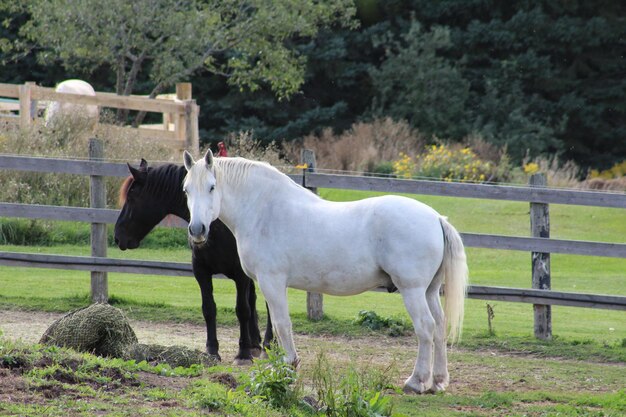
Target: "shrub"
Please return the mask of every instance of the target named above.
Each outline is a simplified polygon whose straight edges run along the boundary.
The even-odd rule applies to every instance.
[[[365,174],[366,176],[395,177],[394,171],[394,167],[392,162],[383,162],[372,166],[368,167]]]
[[[589,178],[594,179],[592,178],[613,179],[618,178],[626,176],[626,160],[615,164],[610,168],[606,170],[601,171],[595,170],[591,170]]]
[[[379,316],[375,311],[362,310],[357,314],[357,318],[353,321],[357,324],[372,330],[376,331],[384,329],[387,330],[387,334],[394,337],[404,335],[409,328],[409,327],[405,321],[398,319]]]
[[[34,220],[12,219],[0,219],[0,244],[7,245],[45,245],[50,243],[50,234],[43,224]]]
[[[462,148],[454,146],[448,146],[443,144],[438,146],[434,145],[428,148],[426,152],[419,157],[415,173],[418,176],[438,178],[450,181],[452,180],[473,181],[484,181],[488,179],[492,167],[491,163],[481,161],[471,149],[466,147]]]
[[[596,190],[613,191],[626,191],[626,159],[623,162],[617,163],[607,170],[601,171],[595,170],[591,170],[588,177],[584,183],[584,187]]]
[[[412,158],[405,154],[400,154],[400,158],[394,162],[394,168],[397,175],[405,178],[418,177],[435,178],[450,181],[454,180],[482,182],[493,179],[494,164],[481,160],[470,148],[457,145],[448,145],[443,144],[429,146],[424,153],[415,158]]]

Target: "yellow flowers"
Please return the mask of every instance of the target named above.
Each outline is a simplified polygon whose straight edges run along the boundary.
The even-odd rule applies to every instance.
[[[610,169],[602,171],[595,170],[591,170],[590,177],[593,178],[598,178],[609,179],[618,178],[626,175],[626,159],[620,163],[614,164]]]
[[[296,165],[295,168],[298,169],[306,169],[308,168],[308,164],[304,163],[302,164]]]
[[[523,169],[525,174],[531,175],[537,173],[539,170],[539,166],[538,164],[534,162],[532,162],[524,164]]]
[[[417,176],[441,179],[447,181],[484,181],[488,178],[490,173],[494,168],[490,162],[483,161],[469,148],[451,147],[443,144],[429,146],[424,153],[414,158],[412,158],[402,152],[399,159],[393,162],[394,171],[397,176],[403,178],[409,178]]]
[[[413,162],[411,157],[404,153],[400,151],[400,160],[393,161],[392,165],[394,170],[395,175],[399,177],[408,179],[412,177],[415,169],[415,163]]]

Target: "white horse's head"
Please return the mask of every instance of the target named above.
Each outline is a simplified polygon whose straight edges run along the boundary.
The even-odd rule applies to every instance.
[[[217,219],[220,213],[220,205],[221,199],[220,194],[216,186],[216,179],[212,150],[208,150],[202,160],[195,161],[189,152],[184,151],[184,164],[188,172],[183,183],[183,189],[187,197],[187,203],[190,214],[190,221],[188,229],[189,236],[193,243],[200,244],[207,242],[209,230],[211,222]]]

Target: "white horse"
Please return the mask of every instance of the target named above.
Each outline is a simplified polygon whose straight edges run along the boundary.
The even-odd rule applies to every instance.
[[[435,210],[412,199],[396,196],[384,196],[343,203],[325,201],[269,165],[240,158],[214,158],[210,150],[196,163],[187,151],[184,155],[184,164],[188,171],[184,184],[190,215],[189,236],[198,245],[207,240],[210,223],[219,217],[233,232],[244,271],[258,283],[267,301],[277,337],[285,351],[287,361],[297,365],[298,359],[293,339],[286,295],[287,287],[335,295],[353,295],[381,286],[398,289],[413,323],[419,344],[419,351],[413,373],[405,382],[404,391],[417,393],[443,391],[449,382],[446,347],[446,321],[450,339],[455,340],[460,336],[468,276],[464,247],[458,232]],[[445,281],[445,316],[440,302],[439,289]]]
[[[77,114],[88,119],[93,120],[94,124],[98,122],[99,114],[98,106],[94,105],[84,105],[69,103],[63,103],[55,101],[51,101],[46,108],[45,112],[44,121],[46,126],[50,126],[59,115],[66,115]],[[75,79],[70,79],[60,83],[55,87],[55,91],[61,93],[76,94],[94,96],[96,95],[95,91],[91,85],[83,80]]]

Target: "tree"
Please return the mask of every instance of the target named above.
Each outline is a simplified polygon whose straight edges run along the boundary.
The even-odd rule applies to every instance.
[[[387,36],[379,40],[377,44],[384,45],[387,51],[386,58],[380,67],[371,71],[372,81],[377,93],[373,106],[373,114],[379,117],[390,116],[397,120],[406,120],[412,125],[427,135],[438,135],[445,138],[460,139],[467,131],[464,125],[465,113],[465,105],[469,92],[469,84],[455,67],[443,58],[437,55],[437,51],[451,46],[449,30],[443,27],[433,27],[431,31],[423,33],[419,22],[413,22],[408,31],[402,37],[402,42],[391,39]]]
[[[29,42],[37,47],[39,58],[46,63],[60,61],[69,69],[84,69],[92,71],[104,67],[116,73],[116,94],[127,95],[134,91],[140,71],[148,71],[151,83],[150,97],[154,97],[166,88],[202,69],[225,76],[232,86],[254,90],[265,84],[280,97],[285,97],[297,91],[302,83],[305,59],[288,46],[292,37],[314,37],[319,28],[337,22],[350,26],[354,8],[350,0],[323,2],[311,0],[250,0],[246,1],[154,0],[112,0],[104,2],[100,0],[32,0],[18,5],[7,2],[3,8],[19,9],[31,18],[19,31],[25,40],[22,49]]]

